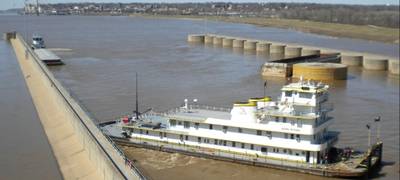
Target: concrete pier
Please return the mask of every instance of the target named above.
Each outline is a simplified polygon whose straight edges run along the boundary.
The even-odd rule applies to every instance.
[[[286,45],[282,45],[272,44],[270,47],[270,53],[272,54],[276,53],[277,54],[283,54],[285,53],[285,49]]]
[[[388,60],[386,59],[364,59],[363,61],[363,65],[364,69],[371,70],[387,70],[388,66]]]
[[[361,66],[363,62],[363,56],[351,55],[342,55],[341,58],[341,63],[345,65],[352,66]]]
[[[256,49],[257,52],[260,53],[267,53],[265,54],[269,53],[270,49],[270,45],[272,44],[265,42],[257,42]]]
[[[256,46],[257,42],[255,41],[250,40],[246,40],[245,42],[244,40],[244,44],[243,47],[245,51],[254,51],[256,50]]]
[[[390,61],[389,59],[389,64],[388,69],[390,74],[395,75],[400,75],[399,70],[399,60],[397,60],[391,59]]]
[[[234,39],[233,42],[233,48],[243,48],[244,46],[244,40],[240,39]]]
[[[340,60],[342,64],[349,66],[362,66],[366,69],[371,70],[387,70],[391,71],[396,72],[397,63],[395,62],[392,64],[388,62],[388,59],[396,61],[400,60],[396,57],[391,57],[380,55],[368,53],[333,49],[320,47],[310,46],[301,44],[291,43],[284,43],[275,41],[263,40],[257,40],[249,39],[242,37],[238,37],[226,36],[214,34],[205,34],[204,37],[204,43],[227,47],[232,47],[234,50],[234,52],[244,52],[244,54],[253,54],[252,51],[254,51],[258,54],[263,55],[267,54],[271,58],[278,56],[277,58],[284,58],[284,56],[295,57],[305,56],[322,55],[341,55]],[[275,67],[281,67],[279,64]],[[362,64],[366,63],[366,65]]]
[[[203,35],[188,35],[188,42],[195,43],[204,43],[205,36]]]
[[[83,109],[47,68],[45,64],[39,60],[20,35],[14,33],[9,40],[13,47],[26,83],[39,117],[64,179],[144,179],[139,172],[126,164],[125,157],[102,132],[96,125],[93,120]]]
[[[299,63],[293,65],[293,77],[299,78],[302,77],[306,79],[321,80],[343,80],[347,79],[347,66],[342,64],[334,63]]]
[[[204,39],[204,43],[207,44],[212,44],[213,43],[213,39],[214,37],[210,35],[205,35]]]
[[[233,39],[229,38],[223,38],[222,42],[222,46],[225,47],[233,47]]]
[[[317,49],[304,49],[303,47],[302,52],[302,56],[316,55],[320,55],[321,53],[321,51]]]
[[[297,57],[302,55],[302,48],[300,47],[292,47],[286,46],[285,49],[285,55],[288,56]]]
[[[213,44],[216,45],[222,45],[222,42],[223,38],[222,37],[214,36],[213,39]]]

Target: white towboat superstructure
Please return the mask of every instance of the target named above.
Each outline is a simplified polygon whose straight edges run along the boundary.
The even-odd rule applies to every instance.
[[[349,173],[343,175],[341,171],[336,170],[326,175],[326,168],[328,164],[335,161],[337,153],[331,152],[339,134],[328,130],[334,119],[328,116],[328,112],[333,110],[332,104],[328,103],[328,85],[321,83],[299,80],[301,81],[283,86],[281,94],[277,101],[272,101],[270,97],[252,98],[245,102],[239,102],[234,104],[232,109],[220,108],[198,105],[196,100],[191,105],[185,99],[185,105],[165,113],[148,112],[136,118],[132,116],[123,118],[114,122],[108,123],[102,127],[105,133],[113,137],[117,140],[123,139],[125,143],[138,144],[142,146],[160,149],[168,149],[168,151],[179,152],[218,159],[229,160],[284,169],[290,169],[314,174],[334,176],[358,176],[364,173],[366,169],[359,169],[357,164]],[[364,162],[365,158],[361,158],[356,164]]]
[[[234,103],[232,110],[189,104],[186,99],[185,106],[163,114],[155,114],[149,113],[140,117],[140,120],[127,122],[121,121],[120,125],[125,133],[134,140],[149,141],[148,143],[166,142],[180,145],[206,148],[210,150],[229,152],[236,154],[253,155],[262,158],[267,158],[299,162],[305,162],[313,164],[320,163],[338,135],[328,131],[328,126],[332,124],[333,118],[327,116],[328,112],[332,110],[332,105],[327,103],[328,97],[328,86],[320,83],[299,82],[287,85],[282,88],[282,94],[279,101],[275,102],[268,97],[260,98],[253,98],[246,102]]]

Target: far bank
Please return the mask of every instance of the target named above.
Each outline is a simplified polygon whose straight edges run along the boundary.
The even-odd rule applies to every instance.
[[[393,28],[381,27],[369,25],[356,25],[333,23],[326,23],[322,22],[310,21],[291,19],[269,18],[253,17],[237,17],[215,16],[201,16],[179,15],[158,15],[138,14],[134,14],[130,16],[137,16],[151,18],[170,18],[189,19],[198,20],[219,21],[235,23],[251,24],[253,25],[269,27],[275,27],[288,29],[292,29],[303,32],[310,33],[332,36],[359,39],[382,42],[392,44],[399,44],[399,29]]]

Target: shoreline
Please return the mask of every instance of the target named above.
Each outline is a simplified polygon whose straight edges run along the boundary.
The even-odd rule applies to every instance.
[[[159,18],[174,19],[183,19],[200,21],[205,19],[211,21],[235,23],[244,24],[249,24],[258,26],[263,27],[272,27],[277,28],[290,29],[302,32],[341,38],[346,38],[359,39],[363,40],[380,42],[388,44],[400,44],[399,35],[400,29],[382,27],[366,25],[356,25],[344,24],[330,23],[311,21],[298,20],[292,19],[265,18],[247,17],[232,17],[210,16],[200,16],[178,15],[159,15],[137,14],[133,14],[129,17]]]

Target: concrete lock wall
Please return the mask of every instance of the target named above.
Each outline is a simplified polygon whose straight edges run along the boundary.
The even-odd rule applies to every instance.
[[[349,55],[342,55],[341,58],[341,63],[345,65],[352,66],[361,66],[363,62],[363,56]]]
[[[203,35],[188,35],[188,42],[197,43],[203,43],[204,41],[205,36]]]
[[[222,46],[225,47],[233,47],[233,39],[229,38],[223,38],[222,42]]]
[[[300,47],[286,47],[285,50],[285,55],[288,56],[295,56],[297,57],[302,55],[302,48]]]
[[[390,61],[389,59],[389,64],[388,69],[390,73],[394,75],[398,75],[400,74],[399,71],[399,60],[397,60],[391,59]]]
[[[364,59],[363,61],[363,65],[364,69],[371,70],[387,70],[388,64],[388,60],[386,59]]]
[[[238,39],[234,39],[233,42],[233,48],[243,48],[244,46],[244,40]]]
[[[269,53],[270,45],[270,43],[264,42],[258,42],[256,46],[256,51],[258,52],[265,53]]]
[[[246,40],[245,42],[244,40],[244,44],[243,46],[244,50],[256,51],[254,50],[256,50],[256,46],[257,42],[256,41]]]
[[[302,52],[302,56],[318,55],[320,55],[321,51],[316,49],[304,49],[303,47]]]
[[[284,54],[285,50],[285,46],[287,45],[276,45],[272,44],[270,47],[270,52],[271,54],[276,53]]]
[[[222,37],[219,37],[215,36],[217,37],[213,37],[213,44],[216,45],[222,45]]]
[[[212,44],[213,43],[213,39],[214,37],[210,35],[205,35],[204,42],[204,43],[208,44]]]
[[[15,38],[10,39],[26,82],[42,124],[59,166],[64,179],[139,179],[142,177],[140,173],[133,170],[125,164],[125,159],[103,134],[94,123],[93,120],[54,77],[44,64],[39,60],[23,39],[18,34]]]

